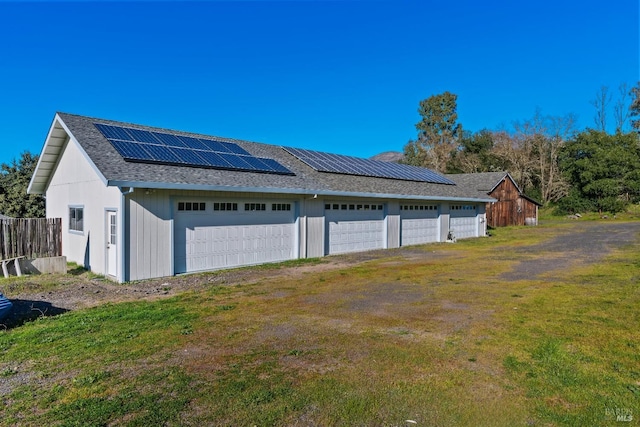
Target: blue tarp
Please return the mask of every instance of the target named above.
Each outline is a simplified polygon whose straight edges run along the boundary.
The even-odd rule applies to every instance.
[[[1,292],[0,295],[0,320],[4,319],[9,313],[11,310],[13,305]]]

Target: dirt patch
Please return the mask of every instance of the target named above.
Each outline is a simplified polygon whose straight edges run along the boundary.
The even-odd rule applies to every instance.
[[[358,286],[354,287],[345,286],[339,293],[333,292],[323,292],[318,294],[306,296],[303,302],[312,308],[323,307],[333,313],[342,313],[350,317],[354,315],[358,318],[362,315],[377,317],[388,317],[396,315],[404,315],[415,310],[417,306],[434,293],[427,287],[397,282],[391,283],[382,282],[378,283],[372,282],[363,287]]]
[[[513,249],[514,254],[533,255],[533,258],[520,261],[512,270],[500,276],[501,279],[512,281],[536,279],[542,278],[552,280],[569,268],[579,265],[593,264],[601,260],[614,250],[635,243],[640,233],[640,222],[627,222],[623,223],[605,222],[583,222],[568,230],[559,230],[560,234],[550,240],[540,244]]]
[[[68,311],[97,306],[106,303],[148,300],[170,297],[186,291],[197,291],[216,286],[225,286],[252,283],[266,279],[275,280],[279,277],[293,277],[341,269],[380,259],[391,258],[401,263],[406,261],[419,259],[432,260],[451,256],[450,252],[421,250],[415,247],[381,250],[326,257],[316,263],[294,266],[273,265],[269,267],[243,268],[217,271],[209,273],[192,274],[119,284],[103,278],[89,278],[87,273],[79,274],[31,276],[32,282],[6,280],[0,284],[0,292],[14,302],[14,309],[9,317],[5,318],[0,326],[12,328],[41,316],[54,316]],[[51,289],[44,291],[40,281],[57,282]],[[271,297],[276,298],[286,296],[285,292]],[[382,299],[382,293],[377,297]]]

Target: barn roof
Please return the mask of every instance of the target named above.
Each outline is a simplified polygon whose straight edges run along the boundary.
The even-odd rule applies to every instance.
[[[520,196],[540,206],[542,204],[526,195],[525,195],[511,175],[506,171],[500,171],[496,172],[486,172],[457,174],[447,174],[446,176],[458,184],[470,188],[474,189],[479,193],[485,195],[490,195],[501,182],[506,179],[511,180],[517,189]]]
[[[322,172],[315,170],[279,146],[221,137],[170,130],[58,112],[54,119],[28,190],[31,193],[45,193],[56,163],[67,141],[75,142],[106,186],[141,188],[153,188],[303,194],[313,194],[329,196],[383,197],[388,198],[487,202],[493,199],[463,184],[452,185]],[[95,124],[111,125],[199,138],[214,138],[219,141],[234,143],[255,157],[274,159],[293,173],[288,175],[205,168],[171,164],[141,163],[126,161],[103,134],[98,129]]]

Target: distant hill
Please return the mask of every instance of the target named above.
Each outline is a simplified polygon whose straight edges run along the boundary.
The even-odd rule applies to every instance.
[[[372,160],[384,161],[391,162],[396,162],[396,163],[404,159],[404,155],[402,152],[392,151],[388,151],[376,155],[370,158]]]

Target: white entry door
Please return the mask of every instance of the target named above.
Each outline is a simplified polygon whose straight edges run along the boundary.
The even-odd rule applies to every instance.
[[[106,269],[107,275],[116,277],[117,273],[117,215],[115,211],[107,211],[107,233],[106,237],[107,245],[107,254],[106,258],[107,262],[107,267]]]

